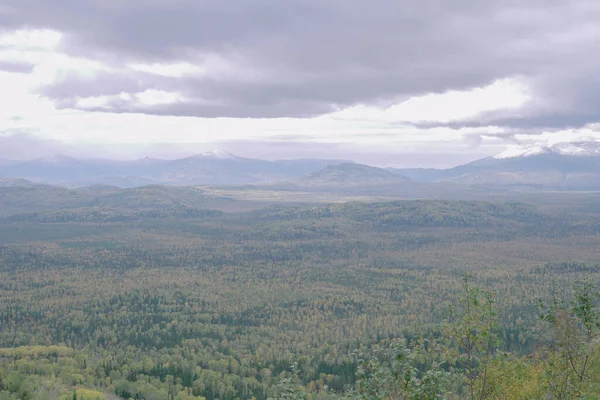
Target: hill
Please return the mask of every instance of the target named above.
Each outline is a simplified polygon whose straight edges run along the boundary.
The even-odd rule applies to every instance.
[[[111,186],[98,185],[76,189],[69,189],[55,186],[36,184],[0,187],[0,217],[6,217],[13,214],[20,213],[44,211],[54,211],[74,209],[89,208],[94,210],[113,209],[130,212],[138,212],[154,211],[182,213],[184,214],[190,210],[208,209],[225,210],[233,210],[253,208],[252,202],[241,202],[225,197],[209,194],[199,188],[191,187],[177,187],[153,185],[144,187],[123,189]]]
[[[294,182],[300,186],[317,187],[348,187],[365,186],[380,185],[402,183],[409,181],[408,178],[393,173],[384,169],[355,163],[345,163],[329,166],[323,169],[312,173]]]

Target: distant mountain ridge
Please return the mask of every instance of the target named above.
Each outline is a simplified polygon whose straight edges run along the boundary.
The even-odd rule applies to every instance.
[[[543,187],[555,189],[600,190],[600,141],[589,141],[555,144],[512,147],[497,155],[447,169],[410,168],[406,169],[372,167],[346,160],[328,159],[263,160],[241,157],[222,150],[215,150],[176,160],[167,160],[147,158],[131,161],[92,159],[83,160],[59,155],[26,161],[0,160],[0,177],[5,180],[0,186],[7,186],[9,180],[27,179],[31,181],[70,187],[79,187],[93,185],[112,185],[126,188],[157,184],[164,185],[276,185],[302,187],[390,187],[403,182],[424,183],[440,182],[457,184]]]
[[[113,185],[124,187],[134,187],[153,184],[193,185],[200,184],[223,185],[271,182],[297,178],[331,165],[350,162],[346,160],[301,159],[270,161],[240,157],[222,150],[214,150],[181,159],[169,160],[146,158],[130,161],[105,160],[101,159],[78,159],[61,155],[46,157],[25,161],[12,161],[0,162],[0,177],[12,179],[26,179],[31,181],[72,186],[84,186],[96,184]]]
[[[16,163],[15,162],[15,161],[7,159],[0,158],[0,166],[4,165],[8,165]]]
[[[468,184],[525,185],[532,185],[556,188],[575,189],[600,189],[600,142],[574,142],[572,143],[562,143],[550,146],[531,146],[511,148],[495,156],[486,158],[448,169],[391,169],[390,171],[401,174],[415,180],[430,182],[450,182]]]
[[[600,142],[591,141],[593,142],[564,142],[551,145],[549,145],[514,146],[495,156],[492,158],[499,159],[536,156],[539,155],[560,155],[567,156],[590,157],[600,156]]]

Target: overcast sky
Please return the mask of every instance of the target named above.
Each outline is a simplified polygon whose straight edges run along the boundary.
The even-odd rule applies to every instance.
[[[172,158],[219,148],[247,157],[276,158],[322,157],[347,158],[376,165],[447,167],[500,152],[510,145],[600,139],[600,2],[596,0],[230,0],[4,0],[0,5],[0,158],[25,159],[61,153],[73,156],[133,158],[147,156]]]

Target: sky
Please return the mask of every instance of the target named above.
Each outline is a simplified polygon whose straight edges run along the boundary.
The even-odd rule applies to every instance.
[[[4,0],[0,5],[0,159],[29,159],[59,154],[83,158],[178,158],[217,148],[242,156],[268,159],[303,158],[342,158],[382,166],[448,167],[499,153],[510,147],[562,142],[600,140],[600,3],[596,0],[333,0],[124,0]]]

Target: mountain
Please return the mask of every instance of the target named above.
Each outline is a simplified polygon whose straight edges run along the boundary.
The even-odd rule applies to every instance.
[[[421,182],[434,182],[440,179],[444,175],[444,171],[448,170],[429,168],[407,168],[403,169],[397,168],[386,168],[386,170],[396,175],[402,176],[414,181]]]
[[[31,187],[36,185],[36,184],[30,181],[24,179],[16,178],[17,179],[9,178],[1,178],[0,176],[0,188],[3,187]]]
[[[15,162],[5,165],[0,165],[0,176],[11,178],[21,178],[41,182],[55,183],[86,179],[90,177],[96,177],[104,175],[114,175],[119,174],[120,170],[121,162],[110,160],[82,160],[60,155],[41,158],[20,162]]]
[[[64,185],[70,187],[84,186],[98,184],[126,187],[136,187],[152,184],[193,185],[225,185],[273,182],[298,178],[304,175],[318,170],[330,165],[335,165],[348,161],[338,160],[319,160],[307,159],[270,161],[240,157],[222,150],[215,150],[176,160],[166,160],[147,158],[131,161],[124,161],[93,159],[77,159],[60,155],[25,161],[0,163],[0,177],[15,179],[19,178],[39,182]]]
[[[16,163],[15,161],[7,159],[0,158],[0,166],[5,165],[10,165]]]
[[[448,169],[412,169],[376,168],[344,160],[328,159],[263,160],[241,157],[222,150],[216,150],[174,160],[147,158],[131,161],[123,161],[96,159],[78,159],[59,155],[26,161],[12,161],[0,160],[0,176],[3,180],[0,186],[13,186],[18,179],[73,188],[94,185],[109,185],[127,188],[155,185],[277,185],[282,188],[357,188],[368,187],[372,192],[376,186],[381,194],[398,189],[398,184],[409,180],[413,183],[450,183],[458,185],[509,186],[526,186],[530,188],[543,188],[577,190],[600,190],[600,140],[589,142],[563,143],[546,146],[519,146],[510,148],[500,154]],[[402,185],[402,191],[408,190],[407,185]]]
[[[104,186],[110,186],[122,188],[132,188],[158,184],[158,182],[148,179],[136,176],[105,176],[101,177],[97,177],[88,179],[56,183],[62,186],[69,188],[80,188],[99,185]]]
[[[579,142],[577,143],[562,143],[550,146],[527,146],[511,148],[497,155],[445,170],[421,169],[395,169],[390,171],[399,173],[416,180],[430,182],[450,182],[466,184],[525,185],[548,187],[560,189],[600,189],[600,142]]]
[[[321,170],[309,174],[294,182],[300,186],[317,187],[339,187],[368,186],[394,184],[410,181],[406,177],[393,173],[384,169],[355,163],[341,163],[343,164],[332,165],[328,166]]]
[[[559,143],[552,145],[550,145],[515,146],[493,157],[495,159],[501,159],[536,156],[543,155],[557,155],[583,157],[600,157],[600,141],[595,141],[591,142],[569,142]]]
[[[280,160],[274,161],[277,165],[285,170],[287,174],[300,177],[325,168],[331,166],[342,164],[352,164],[352,161],[335,159],[316,159],[308,158],[306,159],[284,160]]]

